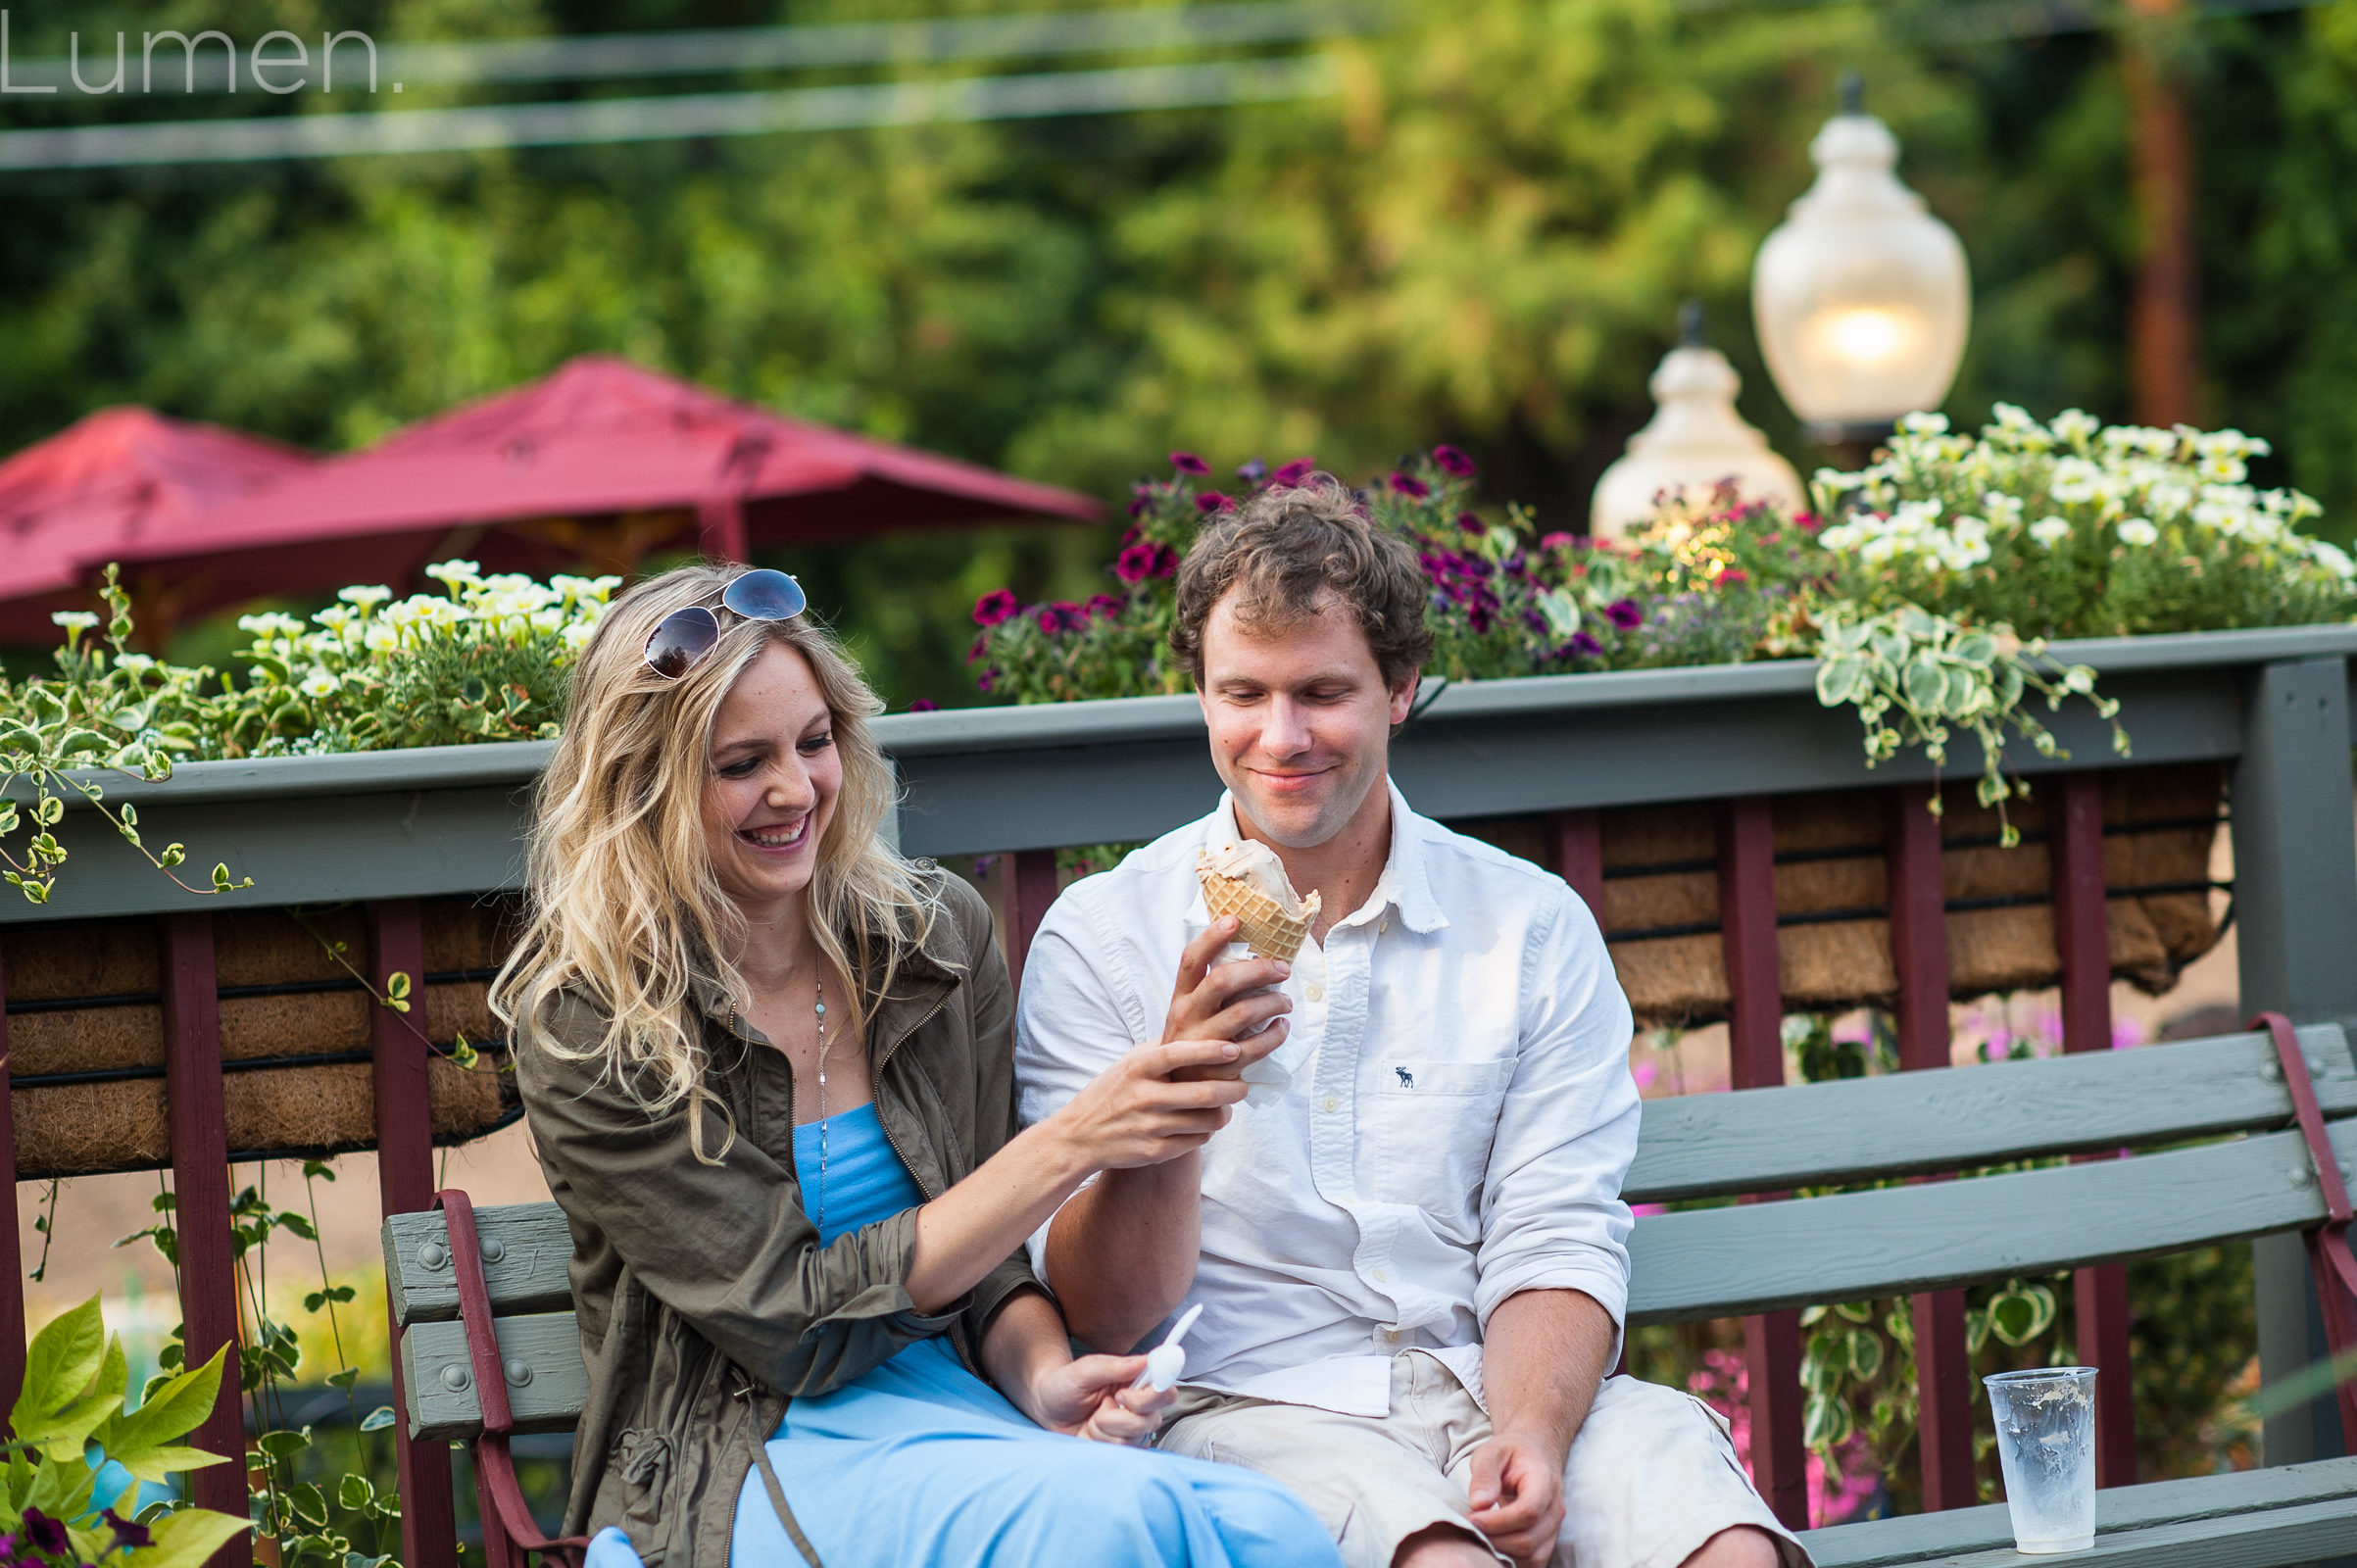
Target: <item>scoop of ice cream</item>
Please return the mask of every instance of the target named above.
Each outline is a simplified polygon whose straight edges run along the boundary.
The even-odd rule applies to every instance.
[[[1200,862],[1201,871],[1243,882],[1276,903],[1289,918],[1309,919],[1318,911],[1320,895],[1314,892],[1305,900],[1295,892],[1278,857],[1264,844],[1247,839],[1204,852]]]

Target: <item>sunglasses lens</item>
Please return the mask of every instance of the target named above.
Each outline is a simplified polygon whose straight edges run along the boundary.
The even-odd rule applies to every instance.
[[[732,581],[723,594],[722,603],[727,609],[749,619],[768,621],[788,619],[803,612],[808,604],[807,597],[795,578],[784,572],[768,567],[745,572]]]
[[[711,611],[698,605],[676,611],[663,619],[650,637],[644,652],[646,664],[667,679],[678,679],[716,645],[719,634],[717,619]]]

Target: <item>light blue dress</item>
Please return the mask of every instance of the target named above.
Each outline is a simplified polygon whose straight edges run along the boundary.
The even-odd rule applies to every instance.
[[[946,1336],[916,1343],[831,1395],[794,1400],[766,1450],[800,1526],[828,1568],[1012,1568],[1071,1564],[1112,1568],[1340,1568],[1340,1555],[1311,1512],[1282,1486],[1252,1472],[1148,1449],[1097,1444],[1044,1431],[963,1366]],[[922,1202],[924,1196],[891,1148],[871,1105],[830,1119],[821,1243]],[[810,1568],[781,1526],[757,1467],[745,1479],[734,1521],[731,1568]],[[638,1568],[625,1535],[609,1527],[590,1544],[586,1568]],[[796,1130],[797,1166],[806,1195],[820,1191],[815,1125]]]

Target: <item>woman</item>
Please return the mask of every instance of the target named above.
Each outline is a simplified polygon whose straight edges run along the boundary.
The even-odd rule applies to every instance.
[[[783,574],[697,566],[642,583],[611,608],[577,664],[565,735],[543,782],[530,853],[531,925],[494,992],[520,1044],[516,1067],[531,1133],[575,1243],[570,1274],[592,1389],[579,1432],[567,1533],[598,1527],[591,1564],[843,1568],[979,1563],[1284,1565],[1340,1561],[1311,1515],[1280,1488],[1252,1474],[1141,1449],[1169,1396],[1130,1388],[1144,1357],[1073,1356],[1059,1313],[1032,1275],[1022,1244],[1092,1172],[1172,1158],[1210,1136],[1244,1087],[1226,1079],[1173,1084],[1170,1071],[1234,1061],[1237,1047],[1218,1040],[1138,1050],[1055,1118],[1018,1133],[1012,1111],[1010,988],[983,902],[958,879],[892,855],[876,839],[891,803],[891,778],[866,725],[881,706]]]

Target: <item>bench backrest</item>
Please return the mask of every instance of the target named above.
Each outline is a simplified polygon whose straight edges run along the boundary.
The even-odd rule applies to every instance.
[[[1626,1197],[1639,1202],[1782,1194],[2069,1155],[2213,1142],[2056,1167],[1640,1217],[1632,1239],[1632,1323],[1725,1317],[1798,1305],[1869,1298],[2173,1251],[2321,1222],[2325,1212],[2272,1042],[2259,1032],[2107,1053],[1647,1102]],[[571,1237],[554,1202],[477,1209],[486,1279],[518,1432],[562,1430],[577,1422],[587,1391],[565,1271]],[[415,1438],[464,1439],[481,1430],[442,1214],[392,1215],[383,1228],[387,1275]],[[2303,1027],[2299,1039],[2344,1172],[2357,1157],[2357,1062],[2339,1026]]]
[[[587,1396],[587,1384],[566,1272],[573,1246],[563,1212],[553,1201],[476,1209],[476,1227],[516,1432],[567,1431],[577,1423]],[[481,1410],[459,1308],[445,1215],[438,1211],[392,1214],[382,1227],[387,1283],[409,1408],[403,1412],[413,1439],[470,1439],[481,1432]]]
[[[2125,1157],[1947,1181],[1641,1216],[1631,1241],[1633,1323],[1724,1317],[1813,1303],[1862,1299],[2180,1250],[2321,1222],[2325,1212],[2272,1041],[2254,1033],[2105,1053],[1647,1102],[1639,1152],[1624,1190],[1632,1201],[1773,1195],[2105,1151]],[[2357,1111],[2357,1063],[2339,1027],[2304,1027],[2298,1038],[2344,1171],[2357,1153],[2357,1120],[2339,1120]],[[2200,1139],[2215,1141],[2147,1154],[2128,1152]]]

